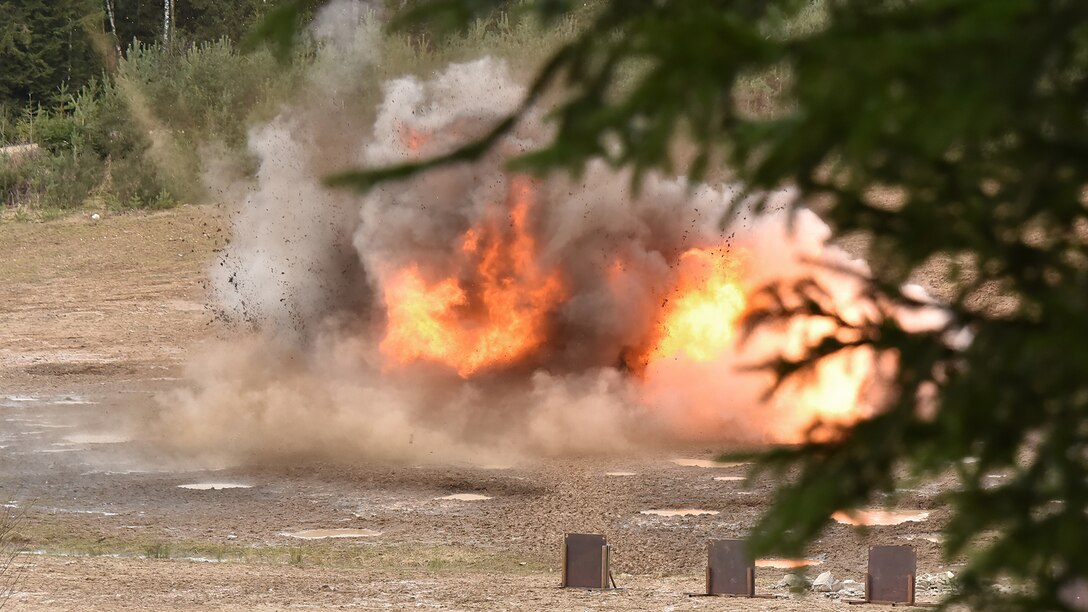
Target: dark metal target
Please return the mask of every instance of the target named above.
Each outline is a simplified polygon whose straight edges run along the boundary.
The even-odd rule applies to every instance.
[[[847,603],[899,604],[915,605],[916,554],[913,548],[908,546],[870,546],[865,585],[865,600],[847,601]]]
[[[755,593],[755,563],[748,553],[745,540],[710,540],[708,547],[708,561],[706,581],[706,591],[708,595],[727,595],[753,597]]]
[[[562,587],[605,589],[609,588],[610,577],[610,548],[604,535],[596,534],[566,534],[563,548]]]

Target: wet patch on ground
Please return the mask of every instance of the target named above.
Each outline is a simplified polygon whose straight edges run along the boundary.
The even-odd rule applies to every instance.
[[[832,515],[833,520],[841,524],[853,526],[895,526],[910,522],[922,522],[927,520],[931,514],[927,511],[913,510],[892,510],[867,509],[845,512],[837,512]]]
[[[659,509],[641,510],[639,514],[666,517],[711,516],[720,514],[720,511],[687,508],[685,509]]]
[[[341,528],[339,529],[316,529],[304,530],[287,534],[289,537],[308,540],[355,538],[367,538],[380,536],[382,532],[366,529],[362,529]]]
[[[480,494],[464,493],[452,494],[435,498],[436,500],[447,501],[484,501],[492,499],[492,497]]]

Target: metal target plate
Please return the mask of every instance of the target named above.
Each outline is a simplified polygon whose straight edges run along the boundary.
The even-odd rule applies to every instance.
[[[608,546],[605,536],[597,534],[566,534],[564,549],[564,587],[589,588],[602,589],[608,587]]]
[[[754,560],[748,555],[746,543],[742,540],[710,540],[708,548],[707,595],[727,595],[750,596],[754,595]]]
[[[871,546],[869,550],[867,598],[870,602],[893,603],[914,603],[914,582],[916,574],[916,553],[911,546]]]

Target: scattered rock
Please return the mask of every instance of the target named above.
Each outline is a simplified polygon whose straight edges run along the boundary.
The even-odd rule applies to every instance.
[[[776,589],[788,589],[792,591],[804,590],[810,588],[810,584],[806,577],[796,574],[786,574],[775,586]]]
[[[916,582],[916,590],[934,592],[946,592],[954,589],[955,581],[955,574],[951,571],[932,574],[923,574],[917,577]]]
[[[20,158],[36,156],[40,150],[39,145],[34,143],[29,144],[13,145],[0,147],[0,157],[5,157],[13,161],[18,161]]]
[[[857,581],[847,579],[842,581],[838,593],[839,597],[852,598],[859,598],[864,596],[864,585]]]
[[[811,587],[814,592],[831,593],[838,592],[841,588],[841,582],[834,579],[830,571],[823,571],[813,582]]]

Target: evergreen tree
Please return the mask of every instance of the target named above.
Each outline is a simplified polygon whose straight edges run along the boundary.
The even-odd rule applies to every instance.
[[[240,40],[272,4],[263,0],[175,0],[173,22],[176,29],[172,37],[183,45],[217,40],[227,38],[236,41]],[[117,35],[123,49],[134,42],[146,44],[157,44],[162,38],[164,4],[162,0],[113,0],[116,15]]]
[[[101,13],[96,0],[0,0],[0,80],[0,103],[19,105],[32,101],[49,103],[62,88],[77,89],[101,71],[101,61],[93,46],[89,33],[101,27]]]
[[[226,38],[236,41],[240,40],[261,17],[269,4],[263,0],[237,0],[230,2],[223,2],[219,0],[178,0],[175,4],[177,29],[186,40],[193,42],[211,41]]]
[[[833,512],[879,501],[903,474],[956,477],[959,485],[943,497],[950,514],[944,529],[946,555],[970,557],[948,602],[966,603],[973,610],[1081,610],[1088,557],[1088,344],[1088,167],[1083,156],[1088,149],[1088,1],[1069,0],[601,0],[584,31],[547,61],[522,109],[498,124],[488,136],[437,159],[342,174],[331,183],[359,187],[483,155],[545,91],[559,90],[554,141],[513,161],[516,170],[580,172],[591,158],[643,173],[682,166],[697,181],[720,162],[757,194],[794,187],[798,204],[817,202],[836,231],[872,238],[872,273],[863,277],[872,312],[860,316],[840,314],[814,282],[767,289],[748,324],[782,323],[796,316],[819,317],[841,327],[837,335],[768,364],[781,381],[810,372],[825,358],[864,347],[896,364],[891,393],[879,413],[850,427],[763,455],[761,464],[783,483],[773,506],[749,535],[754,552],[798,554],[828,523]],[[902,287],[929,264],[944,269],[947,320],[936,330],[908,331],[895,314],[930,307]],[[419,0],[403,23],[462,28],[503,4],[503,0]],[[273,14],[261,30],[278,46],[294,41],[300,8],[313,0],[298,0]],[[779,96],[760,113],[742,105],[750,79],[769,74],[786,75]],[[518,4],[546,21],[581,10],[586,0],[552,0]],[[677,138],[695,152],[689,162],[675,159]],[[991,588],[1002,577],[1015,588]]]
[[[154,44],[161,39],[163,5],[161,0],[113,0],[116,13],[117,30],[116,35],[122,47],[127,48],[130,44],[137,42],[147,44]]]

